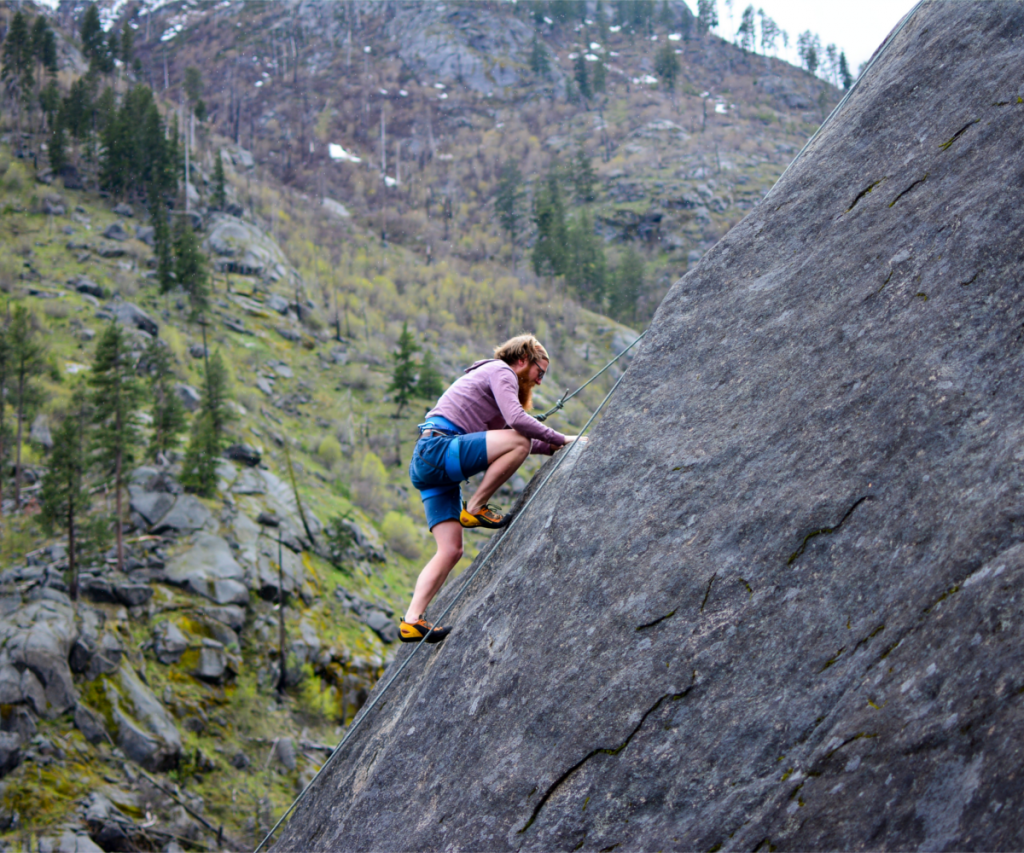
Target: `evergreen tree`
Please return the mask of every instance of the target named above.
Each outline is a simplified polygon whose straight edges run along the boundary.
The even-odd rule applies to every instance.
[[[154,253],[156,260],[157,281],[161,293],[168,293],[176,284],[174,269],[173,249],[167,208],[162,199],[156,183],[152,182],[149,186],[148,196],[150,220],[154,229]]]
[[[21,116],[21,103],[30,98],[34,83],[31,33],[28,24],[28,19],[20,9],[12,17],[3,46],[1,79],[10,81],[9,85],[14,91],[19,131]]]
[[[67,163],[66,136],[63,124],[58,120],[54,124],[49,140],[47,150],[49,165],[54,176],[58,175]]]
[[[92,101],[93,97],[93,90],[90,82],[87,78],[82,77],[72,83],[68,95],[64,100],[61,107],[61,121],[76,141],[80,142],[85,139],[90,129],[91,116],[93,111]]]
[[[655,71],[662,80],[666,88],[670,91],[674,91],[675,83],[680,71],[679,61],[671,42],[666,42],[656,53],[654,66]]]
[[[176,217],[174,246],[176,281],[188,295],[191,309],[191,317],[194,321],[207,309],[209,292],[206,264],[198,238],[193,229],[190,217],[185,215]]]
[[[670,8],[668,0],[663,0],[659,18],[659,23],[664,27],[666,31],[671,31],[675,22],[675,16]]]
[[[566,283],[580,300],[597,310],[601,310],[607,283],[607,266],[602,240],[595,232],[593,219],[588,209],[583,209],[570,223],[568,229],[568,261],[565,274]]]
[[[583,51],[582,50],[574,61],[574,77],[580,94],[584,99],[588,101],[594,96],[590,85],[590,77],[587,66],[587,62]]]
[[[168,453],[176,448],[186,427],[186,417],[184,405],[174,389],[174,374],[172,368],[172,356],[167,346],[157,338],[153,338],[148,344],[144,359],[149,373],[152,404],[152,434],[146,455],[155,460],[162,453],[166,458]]]
[[[228,406],[229,393],[227,371],[218,351],[207,360],[200,410],[193,421],[190,439],[185,455],[181,480],[186,489],[204,497],[213,497],[217,483],[216,467],[218,459],[227,442],[226,428],[232,419],[232,413]]]
[[[700,35],[705,35],[717,27],[719,23],[716,0],[698,0],[697,28]]]
[[[44,15],[38,15],[33,24],[31,40],[32,54],[39,66],[53,77],[58,73],[58,59],[56,38]]]
[[[17,429],[15,444],[15,508],[20,507],[21,495],[22,466],[21,462],[24,427],[29,407],[38,400],[35,379],[44,371],[44,346],[39,340],[28,310],[23,305],[17,305],[14,309],[7,336],[9,350],[10,372],[15,398]]]
[[[848,62],[844,51],[839,54],[839,74],[843,90],[848,90],[853,86],[854,79],[849,69]]]
[[[60,109],[61,101],[59,90],[55,79],[50,79],[47,84],[41,91],[39,97],[39,102],[42,110],[46,118],[48,125],[52,131],[56,124],[56,119]]]
[[[606,45],[608,38],[608,25],[607,16],[603,0],[597,0],[594,14],[598,29],[599,37],[602,45]]]
[[[749,52],[754,52],[756,44],[756,37],[755,10],[752,5],[748,5],[742,13],[741,22],[740,26],[737,31],[737,39],[740,47]]]
[[[572,166],[572,175],[575,199],[577,203],[584,204],[592,202],[596,199],[596,190],[597,176],[593,168],[591,159],[581,145],[577,150]]]
[[[783,32],[776,22],[765,13],[763,9],[759,9],[758,14],[760,18],[761,26],[761,51],[766,55],[770,52],[774,53],[776,49],[776,45],[779,38],[784,35]],[[786,38],[788,42],[788,35]]]
[[[536,32],[535,32],[531,48],[530,59],[530,67],[532,72],[541,78],[548,78],[550,74],[550,62],[547,51]]]
[[[121,31],[120,50],[119,58],[123,61],[127,69],[132,66],[134,58],[134,38],[132,28],[126,23]]]
[[[516,247],[522,214],[522,203],[524,195],[522,175],[515,160],[510,158],[503,165],[499,174],[495,203],[495,207],[501,226],[507,233],[512,247],[513,268],[516,264]]]
[[[606,91],[607,69],[603,61],[600,58],[598,62],[594,64],[591,84],[594,93],[603,93]]]
[[[395,392],[395,400],[398,406],[395,417],[400,416],[402,410],[416,392],[416,366],[413,360],[413,355],[419,348],[416,344],[412,334],[408,331],[408,323],[405,322],[398,341],[398,348],[392,357],[394,364],[391,383],[388,387],[388,392]]]
[[[564,205],[557,170],[553,167],[535,193],[533,219],[538,231],[532,254],[532,264],[536,275],[560,275],[565,272],[567,257],[567,232]]]
[[[89,3],[84,14],[80,31],[83,53],[90,62],[90,74],[107,73],[113,69],[101,23],[97,4]]]
[[[643,260],[633,247],[629,245],[616,270],[615,275],[614,288],[610,302],[610,312],[613,317],[624,323],[629,323],[635,320],[638,301],[643,288],[644,268]]]
[[[70,599],[78,600],[78,583],[76,539],[78,515],[88,506],[83,484],[87,463],[85,447],[85,432],[88,421],[87,399],[84,393],[76,393],[71,409],[53,435],[54,445],[49,458],[49,465],[42,481],[41,496],[41,519],[49,531],[59,527],[66,533],[68,541],[68,582]]]
[[[227,206],[226,191],[226,179],[223,161],[223,152],[218,150],[214,159],[213,184],[213,189],[211,201],[214,209],[222,210]]]
[[[797,49],[802,63],[807,71],[813,75],[818,68],[821,51],[820,39],[817,35],[808,30],[799,35],[797,41]]]
[[[134,461],[134,450],[141,441],[141,432],[136,413],[142,399],[142,387],[137,377],[128,341],[122,327],[115,320],[107,325],[96,346],[93,368],[89,383],[93,390],[92,397],[95,428],[93,442],[95,461],[100,467],[104,477],[112,480],[116,507],[115,528],[118,570],[123,572],[124,560],[123,535],[123,494],[125,469]]]
[[[432,352],[428,349],[424,354],[415,388],[417,397],[428,400],[436,400],[444,391],[443,378],[435,366]]]

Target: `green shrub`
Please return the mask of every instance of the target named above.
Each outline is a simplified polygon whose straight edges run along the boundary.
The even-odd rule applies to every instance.
[[[385,515],[381,527],[382,532],[388,544],[392,549],[406,558],[413,559],[420,557],[422,549],[422,540],[419,532],[413,521],[406,516],[394,511],[390,511]]]
[[[342,458],[342,449],[340,443],[334,436],[328,435],[321,440],[317,449],[317,454],[321,461],[328,469],[332,469]]]

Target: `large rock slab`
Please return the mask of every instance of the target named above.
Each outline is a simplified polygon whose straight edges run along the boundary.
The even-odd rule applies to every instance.
[[[148,770],[162,772],[177,766],[182,746],[181,737],[167,711],[129,665],[125,661],[114,674],[102,676],[92,689],[90,694],[98,710],[103,714],[107,726],[117,744],[128,758]]]
[[[194,531],[203,528],[212,516],[210,512],[196,496],[189,494],[180,494],[175,499],[169,510],[161,516],[158,521],[152,523],[151,531],[155,533],[161,533],[173,530],[183,532]],[[158,499],[153,502],[153,512],[158,511],[161,506],[166,505],[166,501]]]
[[[78,635],[73,608],[56,601],[43,599],[24,606],[0,619],[0,668],[9,675],[8,667],[14,668],[21,677],[20,686],[21,698],[13,701],[29,703],[37,714],[50,718],[59,716],[76,705],[76,694],[68,661],[71,649]]]
[[[573,451],[524,515],[499,541],[490,561],[448,618],[456,629],[442,646],[423,650],[298,807],[276,850],[377,849],[401,840],[407,849],[486,850],[982,850],[1024,848],[1019,744],[1024,736],[1024,598],[1024,368],[1020,128],[1024,8],[1010,3],[925,3],[775,190],[672,288],[589,444]],[[459,585],[451,584],[430,611],[439,613]]]
[[[169,581],[180,585],[221,605],[234,604],[246,604],[248,600],[248,590],[245,584],[245,572],[235,559],[228,544],[222,537],[207,533],[197,533],[191,547],[169,560],[165,571]]]

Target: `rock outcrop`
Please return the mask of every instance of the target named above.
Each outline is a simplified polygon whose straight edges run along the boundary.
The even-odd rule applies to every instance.
[[[1020,772],[1021,712],[1024,552],[1021,247],[1019,127],[1023,114],[1024,10],[1015,3],[925,3],[859,85],[844,108],[762,203],[671,290],[589,446],[573,450],[451,614],[456,629],[443,646],[423,650],[297,809],[276,848],[280,850],[382,849],[452,850],[753,849],[1017,849],[1024,845]]]

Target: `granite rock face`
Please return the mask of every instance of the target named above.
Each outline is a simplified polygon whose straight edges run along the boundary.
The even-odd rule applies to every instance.
[[[1024,9],[1016,3],[923,4],[831,122],[765,200],[670,291],[588,447],[573,450],[455,609],[448,641],[420,653],[293,815],[276,847],[281,850],[372,850],[401,844],[416,850],[1019,849],[1024,845],[1021,762],[1024,617],[1024,408],[1020,379],[1024,362],[1020,129],[1023,113]],[[458,587],[445,588],[436,614]]]

